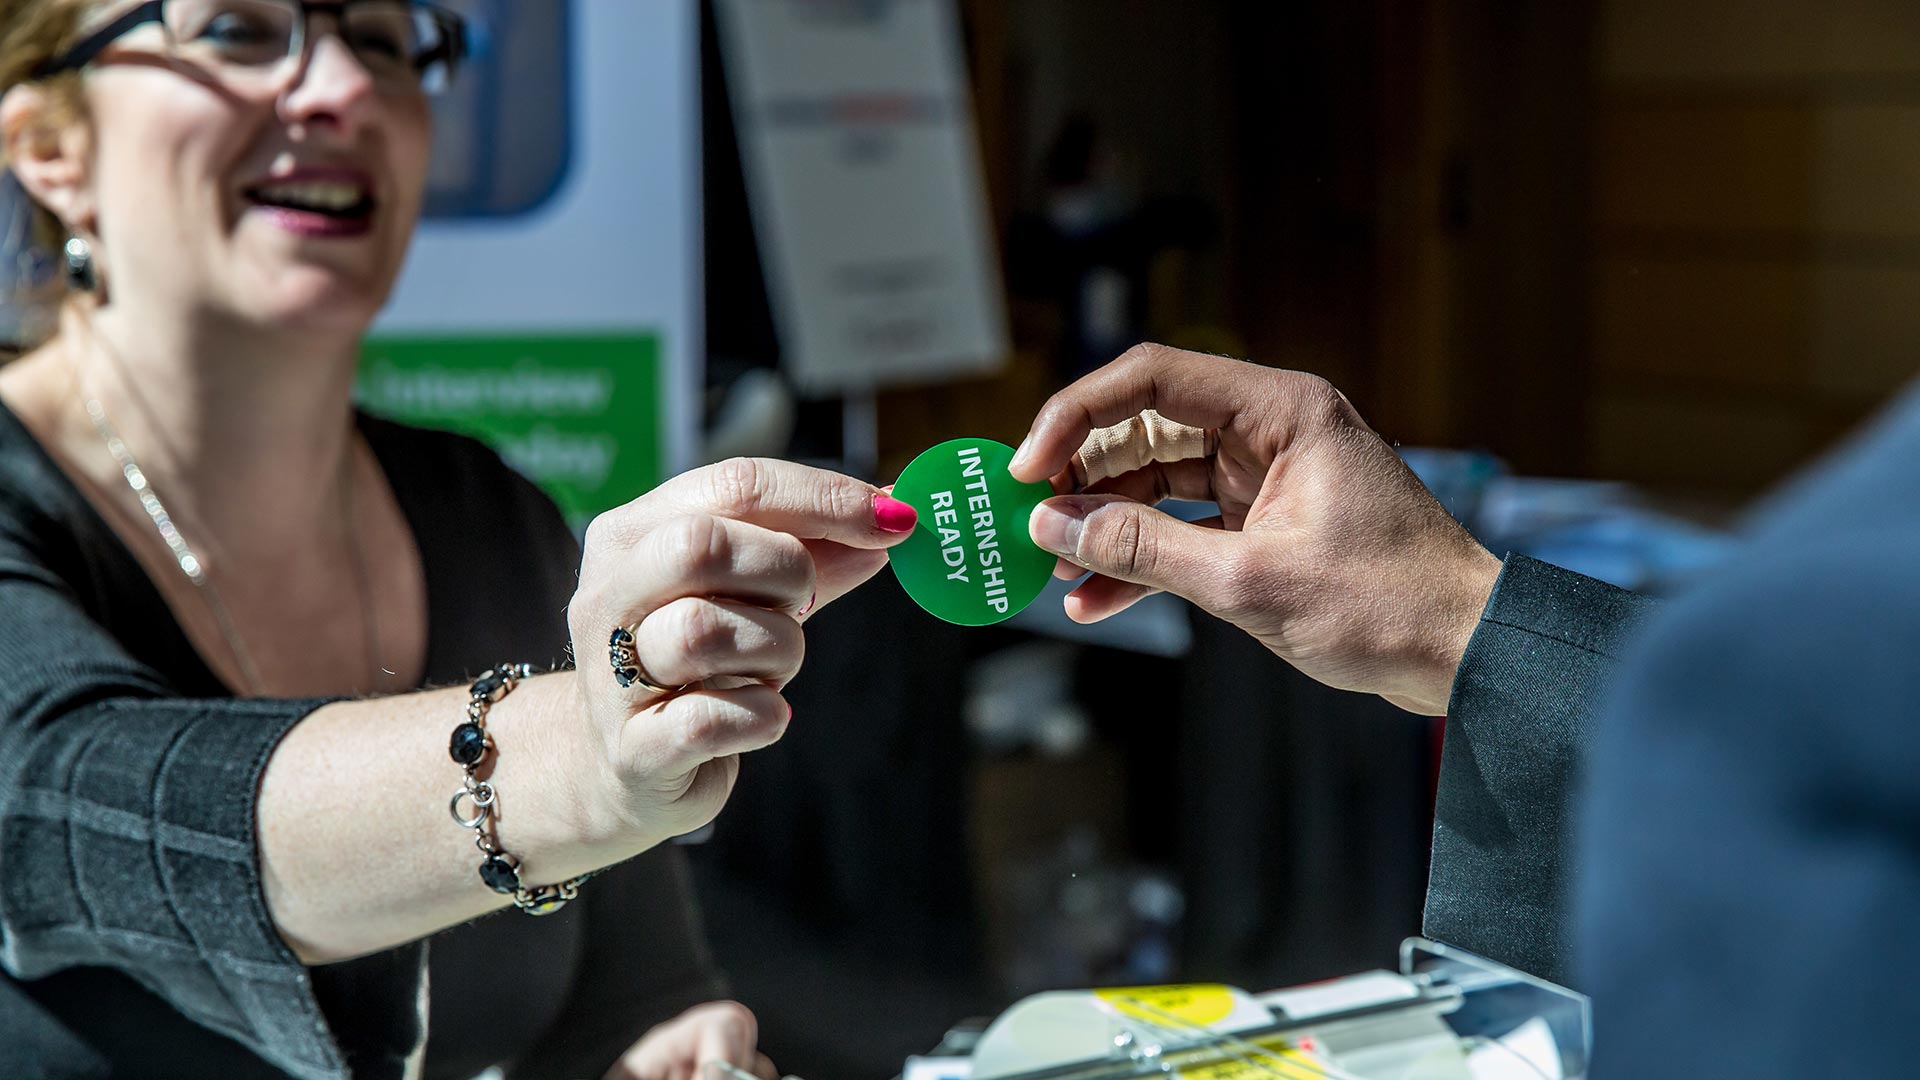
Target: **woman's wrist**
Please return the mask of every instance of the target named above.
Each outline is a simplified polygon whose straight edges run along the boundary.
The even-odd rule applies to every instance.
[[[497,820],[501,843],[524,859],[523,876],[528,881],[560,880],[622,861],[648,846],[622,817],[623,802],[609,753],[609,740],[590,723],[579,672],[568,670],[530,677],[514,694],[494,706],[488,726],[496,749],[495,786],[503,803]]]
[[[466,687],[324,705],[294,727],[272,753],[262,779],[257,827],[265,901],[276,928],[303,963],[336,962],[410,941],[499,908],[504,901],[475,876],[480,852],[449,818],[449,798],[463,788],[464,770],[449,757],[451,731],[465,719]],[[577,675],[563,672],[529,677],[489,711],[487,726],[494,748],[484,777],[496,790],[499,845],[522,859],[522,881],[547,886],[621,861],[656,843],[620,818],[628,803],[620,798],[604,735],[597,734],[576,692]]]
[[[509,896],[517,909],[536,916],[554,913],[573,900],[591,872],[585,872],[545,884],[529,879],[525,857],[502,844],[499,827],[500,792],[492,776],[498,750],[487,725],[493,709],[535,674],[531,663],[500,662],[477,677],[470,685],[464,711],[449,740],[449,756],[463,770],[462,786],[452,797],[449,808],[455,824],[468,831],[479,855],[477,873],[482,882],[495,893]]]

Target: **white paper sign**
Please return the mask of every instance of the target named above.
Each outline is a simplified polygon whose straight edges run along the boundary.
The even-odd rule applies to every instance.
[[[822,395],[992,371],[1009,353],[1004,305],[989,227],[953,0],[719,0],[717,10],[750,197],[789,376],[804,393]]]

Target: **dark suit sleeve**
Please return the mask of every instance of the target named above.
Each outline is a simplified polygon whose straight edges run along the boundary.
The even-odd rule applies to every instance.
[[[1425,934],[1559,983],[1569,983],[1572,806],[1604,682],[1614,668],[1622,643],[1653,602],[1626,591],[1523,556],[1510,555],[1458,669],[1449,709],[1436,803],[1432,860],[1424,919]]]

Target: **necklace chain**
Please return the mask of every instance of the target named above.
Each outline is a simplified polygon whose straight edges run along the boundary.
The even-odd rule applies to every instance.
[[[86,412],[128,484],[182,571],[203,599],[238,665],[248,696],[266,696],[265,683],[244,640],[206,570],[205,563],[193,549],[124,440],[117,433],[98,398],[88,392],[83,399]],[[377,619],[372,600],[367,561],[357,526],[353,484],[354,470],[350,455],[342,478],[343,520],[348,531],[355,581],[361,603],[367,666],[377,686],[385,669],[379,659],[381,652]]]

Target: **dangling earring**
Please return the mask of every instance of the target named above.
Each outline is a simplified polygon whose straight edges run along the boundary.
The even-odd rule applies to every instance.
[[[74,236],[68,239],[64,248],[64,262],[66,278],[71,288],[82,292],[93,292],[97,283],[93,259],[89,242],[82,237]]]

